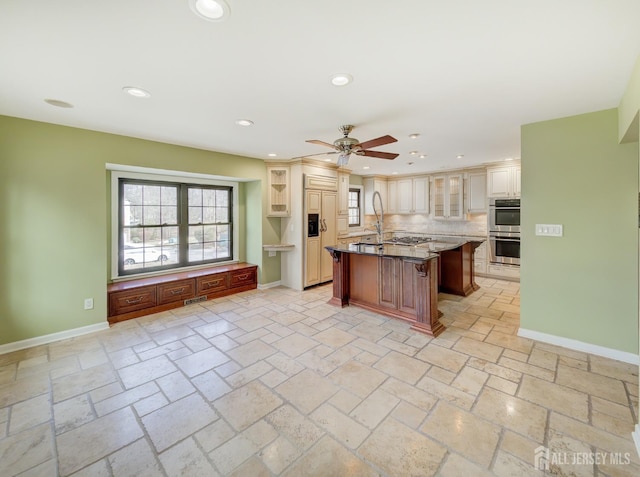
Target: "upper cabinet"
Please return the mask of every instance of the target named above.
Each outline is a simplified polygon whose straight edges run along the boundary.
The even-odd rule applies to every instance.
[[[272,217],[288,217],[291,215],[290,198],[290,166],[277,166],[267,166],[268,184],[269,197],[268,204],[268,211],[267,216]]]
[[[387,199],[387,180],[379,177],[367,177],[363,179],[364,189],[364,213],[367,215],[374,215],[373,202],[372,203],[374,191],[379,191],[382,201],[382,205],[385,212],[388,212]],[[376,207],[378,206],[378,202],[376,199]]]
[[[482,172],[469,172],[467,180],[466,205],[466,211],[468,214],[487,213],[487,178],[486,174],[483,170]]]
[[[419,177],[394,179],[388,181],[388,198],[387,196],[388,208],[384,210],[389,213],[402,214],[429,214],[429,179],[427,175]]]
[[[493,167],[487,168],[487,184],[489,197],[520,197],[521,191],[520,185],[521,183],[521,168],[520,164],[513,164],[515,165]]]
[[[349,194],[350,178],[348,173],[338,172],[338,191],[338,215],[348,215],[349,211]]]
[[[448,175],[434,176],[432,179],[432,190],[433,196],[431,209],[433,218],[438,219],[461,219],[464,217],[463,198],[463,174],[446,174]]]

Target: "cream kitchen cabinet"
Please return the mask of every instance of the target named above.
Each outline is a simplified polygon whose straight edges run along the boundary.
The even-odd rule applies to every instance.
[[[487,168],[487,185],[489,197],[520,197],[521,193],[521,168],[520,164],[514,165],[494,167]]]
[[[466,209],[466,213],[470,214],[483,213],[487,213],[487,176],[485,172],[470,172],[466,180],[467,188],[465,201]]]
[[[267,216],[272,217],[289,217],[291,213],[290,188],[290,168],[287,166],[277,166],[267,166],[268,186],[268,209]]]
[[[388,207],[384,212],[399,214],[429,214],[429,176],[423,176],[424,177],[404,178],[396,179],[388,181],[388,195],[387,199]]]
[[[463,202],[463,188],[464,190],[463,174],[450,174],[432,177],[431,189],[433,194],[431,211],[433,219],[463,219],[464,215]]]
[[[387,193],[387,181],[385,178],[375,177],[367,177],[363,179],[364,189],[364,213],[367,215],[373,215],[374,211],[372,203],[373,195],[375,191],[380,192],[383,208],[385,212],[388,212]]]

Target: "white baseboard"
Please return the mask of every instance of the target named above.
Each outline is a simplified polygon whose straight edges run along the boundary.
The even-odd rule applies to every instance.
[[[633,431],[632,436],[635,443],[638,456],[640,456],[640,424],[636,424],[634,433]]]
[[[276,287],[281,285],[281,281],[274,281],[276,282],[272,282],[264,284],[258,284],[258,289],[261,290],[272,288]]]
[[[518,336],[535,340],[555,345],[574,350],[588,353],[616,360],[635,365],[640,365],[640,355],[613,349],[572,339],[544,333],[532,330],[520,328],[518,332]]]
[[[107,322],[100,323],[81,327],[41,336],[10,343],[0,345],[0,355],[32,347],[50,343],[91,333],[108,329],[109,325]]]

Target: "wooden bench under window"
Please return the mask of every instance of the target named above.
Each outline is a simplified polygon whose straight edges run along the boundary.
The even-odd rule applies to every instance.
[[[257,288],[257,266],[246,263],[238,263],[233,265],[214,267],[132,280],[109,284],[107,288],[108,296],[108,323],[114,323],[183,306],[191,302],[203,301]]]

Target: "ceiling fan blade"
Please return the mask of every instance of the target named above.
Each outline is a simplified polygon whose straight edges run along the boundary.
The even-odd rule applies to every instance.
[[[363,150],[361,155],[365,156],[378,158],[383,159],[387,159],[392,160],[399,156],[399,155],[400,154],[375,151],[371,151],[365,150],[364,152]]]
[[[334,145],[323,141],[317,140],[306,140],[305,142],[311,143],[314,144],[321,145],[335,149],[335,147]]]
[[[364,142],[358,145],[364,150],[369,149],[375,147],[392,143],[398,140],[389,135],[386,135],[381,137]]]

